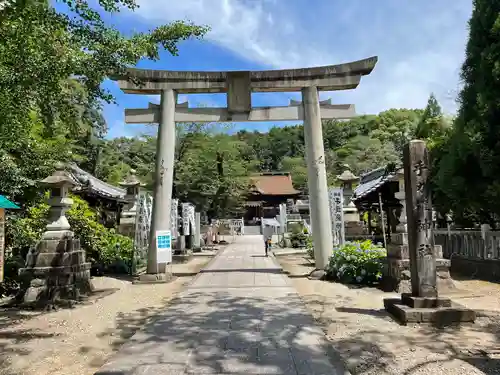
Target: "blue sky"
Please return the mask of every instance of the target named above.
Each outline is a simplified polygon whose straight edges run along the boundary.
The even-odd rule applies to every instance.
[[[459,71],[464,58],[464,50],[467,37],[467,24],[472,8],[472,0],[348,0],[182,0],[177,1],[155,0],[137,0],[140,8],[133,12],[125,11],[106,19],[124,32],[143,31],[171,21],[181,19],[211,26],[211,30],[202,41],[188,41],[180,44],[180,55],[176,57],[163,53],[160,62],[141,61],[139,67],[176,70],[244,70],[294,68],[343,63],[376,55],[380,58],[372,74],[364,78],[357,90],[322,94],[323,98],[331,97],[334,103],[354,103],[359,114],[370,114],[393,108],[415,108],[424,107],[430,92],[434,92],[446,112],[453,113],[457,109],[455,100],[459,85]],[[113,82],[105,82],[116,96],[118,105],[106,105],[105,115],[109,128],[109,137],[131,136],[155,129],[149,126],[124,124],[124,108],[138,108],[147,106],[148,101],[159,101],[156,97],[122,94]],[[287,105],[290,98],[299,99],[298,93],[253,95],[254,106],[271,105]],[[191,105],[225,106],[224,95],[191,95],[180,97],[181,101],[189,100]],[[274,124],[245,123],[235,125],[235,129],[265,130]]]

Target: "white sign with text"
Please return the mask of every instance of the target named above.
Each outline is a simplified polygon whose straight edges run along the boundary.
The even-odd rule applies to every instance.
[[[171,231],[156,231],[157,258],[157,264],[165,264],[172,263],[172,240]]]

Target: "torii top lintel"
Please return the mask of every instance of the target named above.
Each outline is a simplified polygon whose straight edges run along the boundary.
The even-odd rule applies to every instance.
[[[154,70],[130,68],[125,74],[109,77],[119,83],[120,89],[126,93],[135,94],[160,94],[162,90],[171,89],[183,94],[194,93],[213,93],[240,92],[240,90],[251,92],[288,92],[299,91],[303,88],[314,86],[323,91],[331,91],[353,89],[357,87],[362,76],[370,74],[379,59],[375,56],[366,59],[337,65],[297,69],[257,71],[240,71],[218,72],[184,71]]]

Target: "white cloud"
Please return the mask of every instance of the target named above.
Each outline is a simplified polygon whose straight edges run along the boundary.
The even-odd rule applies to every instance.
[[[212,30],[205,38],[245,58],[273,68],[301,67],[334,64],[358,59],[375,55],[379,55],[379,62],[371,75],[364,78],[358,89],[348,92],[330,94],[336,102],[354,102],[361,113],[373,113],[394,107],[424,107],[430,92],[434,92],[446,111],[455,111],[454,98],[459,81],[458,74],[462,63],[467,35],[466,24],[472,8],[470,0],[421,0],[410,2],[397,0],[369,1],[364,0],[336,1],[310,0],[306,1],[262,0],[189,0],[166,2],[162,0],[139,0],[140,7],[137,14],[152,24],[158,24],[177,19],[187,19],[199,24],[211,25]]]
[[[145,134],[150,135],[155,135],[157,131],[156,126],[152,125],[132,124],[127,124],[122,120],[117,120],[112,123],[106,136],[106,138],[111,139],[121,137],[132,138],[141,135]]]

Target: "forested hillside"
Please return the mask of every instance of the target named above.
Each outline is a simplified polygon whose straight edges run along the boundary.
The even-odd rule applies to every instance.
[[[274,171],[291,171],[295,187],[307,192],[307,174],[304,151],[303,125],[271,128],[267,133],[252,132],[243,130],[231,135],[226,132],[217,132],[214,125],[179,124],[176,155],[175,194],[182,199],[187,199],[206,207],[202,202],[205,196],[208,200],[212,193],[232,190],[234,194],[238,194],[238,187],[244,187],[243,178],[255,172]],[[327,171],[330,183],[334,186],[336,176],[341,173],[347,164],[356,175],[390,163],[399,163],[403,145],[410,139],[414,138],[419,131],[424,138],[436,137],[436,128],[443,130],[450,127],[451,121],[444,119],[435,99],[431,96],[428,110],[394,109],[383,112],[378,115],[358,117],[349,121],[325,121],[323,126]],[[138,178],[151,187],[154,165],[156,138],[149,136],[139,136],[132,138],[123,137],[110,140],[100,140],[98,147],[97,159],[89,164],[95,165],[95,172],[97,176],[111,183],[116,184],[123,180],[132,168],[137,171]],[[218,169],[223,166],[223,173]]]

